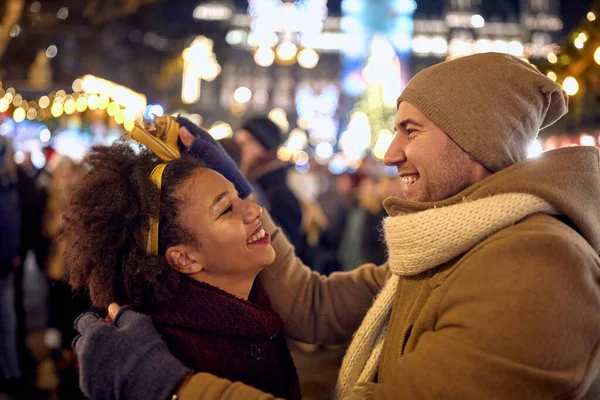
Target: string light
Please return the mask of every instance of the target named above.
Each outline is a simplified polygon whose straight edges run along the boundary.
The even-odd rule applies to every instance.
[[[29,110],[27,112],[27,119],[30,120],[34,120],[37,116],[37,112],[35,108],[29,108]]]
[[[40,108],[44,109],[50,106],[50,100],[48,96],[41,96],[38,102]]]
[[[18,122],[22,122],[26,117],[26,113],[24,109],[19,107],[20,108],[16,108],[13,113],[13,118],[18,124]]]
[[[565,79],[562,86],[566,93],[570,96],[574,96],[579,90],[579,85],[577,81],[574,77],[570,76],[566,78]]]
[[[52,105],[51,110],[51,114],[56,118],[60,117],[63,113],[64,109],[63,108],[63,104],[59,102],[56,102]]]

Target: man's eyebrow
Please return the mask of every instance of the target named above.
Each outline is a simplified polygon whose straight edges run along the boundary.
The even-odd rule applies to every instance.
[[[414,125],[418,127],[422,127],[424,126],[420,123],[411,118],[405,118],[407,119],[402,120],[398,125],[404,129],[406,129],[407,125],[411,124]]]

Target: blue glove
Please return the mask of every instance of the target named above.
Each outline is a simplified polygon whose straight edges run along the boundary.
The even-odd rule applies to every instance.
[[[251,185],[238,168],[234,162],[219,143],[206,131],[185,118],[181,117],[177,117],[177,122],[182,126],[188,129],[191,134],[196,137],[188,152],[198,158],[205,163],[207,167],[220,173],[227,179],[234,184],[241,198],[245,199],[251,194],[253,190]]]
[[[80,367],[80,386],[84,394],[91,399],[139,400],[166,399],[171,398],[180,383],[191,371],[170,353],[166,345],[154,327],[151,320],[148,316],[133,311],[128,307],[122,307],[116,317],[114,326],[102,321],[93,312],[80,315],[75,322],[75,327],[80,334],[73,340],[73,346],[77,354]]]

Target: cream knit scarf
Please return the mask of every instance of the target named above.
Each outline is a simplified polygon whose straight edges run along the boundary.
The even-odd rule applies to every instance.
[[[400,276],[408,276],[415,275],[440,265],[466,252],[486,238],[534,213],[558,214],[556,210],[548,203],[539,197],[528,194],[511,193],[498,195],[481,199],[409,214],[402,214],[387,218],[384,223],[385,235],[389,253],[389,267],[393,274],[375,300],[355,334],[343,361],[335,394],[335,398],[341,399],[349,393],[357,383],[372,382],[376,373],[385,337],[387,326]]]

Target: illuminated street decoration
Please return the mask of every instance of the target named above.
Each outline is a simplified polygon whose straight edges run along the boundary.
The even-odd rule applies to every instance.
[[[215,53],[213,51],[213,41],[203,36],[197,36],[190,46],[183,51],[182,55],[184,62],[182,84],[182,92],[181,97],[184,104],[191,104],[196,102],[200,99],[201,91],[201,80],[212,81],[221,73],[221,67],[217,61]]]
[[[342,0],[342,8],[341,31],[353,39],[353,47],[343,50],[343,61],[342,88],[346,94],[355,97],[365,92],[368,82],[363,81],[361,86],[360,76],[357,72],[362,71],[369,57],[371,50],[371,45],[375,37],[386,39],[396,54],[402,65],[408,65],[407,61],[411,50],[411,43],[414,26],[412,16],[416,8],[416,2],[412,0],[379,0],[375,1],[361,0]],[[408,71],[402,71],[404,76],[408,76]]]
[[[212,2],[208,3],[199,5],[194,9],[193,14],[194,19],[202,20],[215,21],[222,21],[230,19],[233,15],[233,10],[229,5],[216,2]]]
[[[285,66],[293,65],[297,61],[297,57],[302,54],[303,59],[299,66],[306,68],[314,68],[318,62],[318,55],[312,48],[306,49],[311,51],[307,60],[307,53],[302,53],[298,46],[304,36],[312,36],[317,35],[323,30],[323,23],[327,15],[327,0],[297,0],[293,2],[284,2],[280,0],[249,0],[248,13],[252,18],[251,31],[248,37],[248,44],[255,49],[255,60],[257,64],[266,67],[271,65],[273,61]],[[266,50],[276,48],[276,58],[271,58],[272,54]]]
[[[327,142],[331,144],[335,144],[339,125],[336,117],[339,101],[340,92],[336,86],[332,85],[326,86],[320,93],[316,94],[310,86],[304,84],[297,87],[295,100],[298,117],[304,121],[310,137],[310,144],[315,146],[322,142]]]
[[[279,0],[249,0],[248,14],[253,17],[251,32],[259,34],[273,32],[285,32],[308,33],[318,32],[322,31],[324,21],[327,15],[327,11],[326,0],[298,0],[292,3],[286,2]]]

